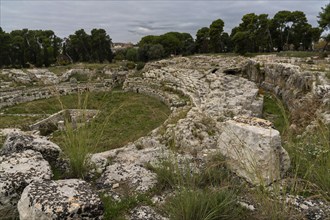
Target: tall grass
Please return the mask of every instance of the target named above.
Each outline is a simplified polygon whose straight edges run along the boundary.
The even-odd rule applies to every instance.
[[[267,119],[275,121],[278,117],[284,121],[281,123],[275,123],[278,129],[282,130],[282,138],[283,146],[289,154],[291,161],[291,167],[287,176],[291,179],[290,193],[306,195],[321,196],[330,201],[330,159],[330,127],[325,125],[315,117],[313,128],[306,131],[304,125],[311,123],[311,118],[299,118],[299,123],[297,126],[301,127],[299,130],[300,134],[293,132],[289,129],[290,122],[290,118],[292,118],[279,99],[273,97],[273,98],[266,100],[266,102],[264,112],[271,112],[272,116]],[[305,115],[305,112],[298,113],[300,112],[295,111],[295,118],[300,115]],[[300,111],[309,111],[304,109]],[[311,101],[312,108],[314,105]],[[309,108],[307,105],[305,108]]]
[[[78,109],[81,109],[82,113],[82,117],[72,120],[70,117],[65,120],[65,129],[62,133],[63,149],[65,154],[69,160],[71,170],[70,174],[74,177],[79,177],[84,179],[92,165],[90,162],[90,155],[97,152],[97,148],[106,128],[109,124],[111,117],[117,112],[121,110],[125,106],[122,104],[116,108],[113,109],[103,120],[101,125],[94,121],[88,121],[86,114],[89,98],[89,92],[82,94],[78,93],[78,104],[77,102]],[[98,109],[104,109],[101,105]],[[60,98],[58,102],[61,102]]]
[[[193,161],[185,160],[179,160],[173,155],[163,161],[157,167],[150,167],[157,175],[158,182],[157,187],[157,191],[161,193],[165,190],[174,190],[174,196],[171,196],[166,202],[163,208],[164,212],[172,219],[189,220],[201,220],[224,219],[238,219],[238,216],[242,215],[244,209],[237,205],[237,192],[239,184],[234,182],[231,178],[232,176],[229,171],[225,166],[224,159],[219,153],[208,159],[208,162],[201,168],[196,169],[196,165]],[[233,187],[235,184],[236,188]]]
[[[167,205],[166,210],[169,215],[170,219],[175,220],[205,220],[228,219],[238,219],[241,214],[242,209],[238,206],[236,200],[236,196],[233,192],[226,190],[211,190],[203,189],[205,190],[198,189],[196,190],[184,189],[171,198]]]

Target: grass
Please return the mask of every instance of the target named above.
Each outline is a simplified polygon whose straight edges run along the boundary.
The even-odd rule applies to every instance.
[[[281,102],[274,96],[270,94],[265,94],[264,96],[263,115],[264,118],[272,122],[277,130],[282,134],[285,132],[288,126],[289,122],[287,111]]]
[[[297,122],[296,117],[290,116],[288,112],[284,110],[283,104],[279,100],[268,95],[265,96],[264,115],[268,120],[272,121],[277,129],[281,131],[282,135],[282,143],[284,148],[288,151],[291,161],[291,167],[287,176],[294,182],[293,186],[289,186],[291,193],[305,195],[321,196],[321,197],[330,201],[330,150],[330,126],[323,125],[321,121],[316,121],[316,125],[313,130],[299,135],[291,131],[288,127],[291,119]],[[311,117],[306,117],[304,118],[300,118],[299,126],[305,126],[311,122]],[[313,103],[305,102],[311,106],[305,106],[305,112],[313,108],[314,104]],[[306,115],[303,113],[299,114],[295,112],[298,115]],[[301,133],[304,129],[297,130]],[[307,121],[305,124],[304,120]]]
[[[1,134],[0,135],[0,147],[1,149],[4,143],[5,143],[6,138],[7,137]]]
[[[276,182],[271,185],[272,190],[257,187],[253,190],[248,192],[255,204],[262,204],[261,210],[258,214],[260,219],[302,219],[302,213],[297,212],[292,205],[286,203],[282,196],[288,194],[293,195],[300,195],[306,197],[312,197],[330,201],[330,148],[329,144],[330,136],[330,127],[318,122],[314,130],[302,134],[306,125],[310,124],[312,118],[308,117],[304,117],[305,113],[309,109],[313,109],[314,103],[309,101],[301,112],[293,112],[297,115],[292,116],[285,108],[279,99],[269,94],[265,94],[263,114],[266,119],[272,121],[276,129],[280,131],[282,139],[282,146],[288,151],[291,161],[291,166],[287,174],[284,182]],[[303,128],[292,130],[288,127],[292,123],[300,122],[296,125]],[[296,117],[300,117],[298,121]]]
[[[167,205],[166,210],[171,220],[201,220],[232,219],[238,219],[241,215],[242,210],[236,203],[236,196],[233,192],[226,190],[194,190],[184,189],[177,193],[174,197],[169,200]]]
[[[232,179],[233,176],[226,167],[224,158],[219,153],[209,158],[204,167],[199,172],[193,167],[197,164],[193,164],[187,160],[183,161],[176,159],[174,155],[164,160],[157,166],[147,166],[157,174],[157,182],[156,193],[161,193],[165,190],[173,190],[173,196],[169,197],[161,208],[170,219],[191,220],[189,219],[200,220],[225,219],[237,219],[238,216],[242,216],[244,211],[242,208],[237,205],[237,188],[232,188],[232,186],[239,186],[239,184]]]
[[[104,215],[104,219],[109,220],[118,220],[125,219],[125,214],[131,209],[137,206],[138,205],[151,205],[152,203],[148,195],[144,194],[138,194],[134,196],[128,196],[123,198],[119,201],[116,201],[110,197],[102,194],[101,198],[104,206],[105,211]]]
[[[303,51],[282,51],[278,53],[277,52],[277,56],[290,57],[294,57],[305,58],[314,56],[318,56],[322,57],[324,56],[323,54],[319,52]]]
[[[161,190],[172,189],[176,189],[177,187],[196,188],[203,188],[217,186],[227,186],[233,183],[234,179],[233,181],[230,171],[226,167],[225,162],[225,158],[221,155],[217,153],[210,158],[206,163],[202,169],[202,170],[198,172],[194,171],[194,167],[188,160],[182,161],[177,160],[174,155],[161,161],[157,166],[152,166],[148,165],[149,169],[150,169],[157,174],[157,183],[158,181],[157,189]]]
[[[132,93],[126,93],[119,91],[107,93],[106,92],[94,93],[89,93],[86,108],[91,109],[97,109],[102,110],[92,122],[89,132],[91,134],[95,134],[102,129],[103,133],[99,138],[96,152],[99,152],[123,146],[129,142],[133,141],[142,136],[144,136],[149,132],[157,127],[166,120],[170,112],[168,108],[164,104],[157,100],[140,94]],[[60,101],[55,97],[54,98],[39,100],[10,107],[4,109],[4,113],[17,114],[52,114],[64,109],[77,108],[78,104],[78,94],[61,96]],[[55,132],[53,140],[61,146],[64,142],[60,132]],[[116,111],[108,120],[107,125],[103,124],[108,115],[121,105],[120,111]],[[85,140],[89,143],[95,142],[92,140]],[[8,126],[10,126],[12,122],[7,122]],[[17,123],[21,123],[18,119]]]
[[[105,92],[93,93],[86,93],[50,98],[22,104],[4,109],[5,113],[18,113],[25,114],[29,113],[34,114],[47,113],[51,114],[63,109],[95,109],[101,110],[96,117],[88,123],[82,122],[86,120],[73,122],[69,119],[66,119],[64,131],[58,131],[53,133],[52,140],[62,148],[70,163],[70,173],[64,176],[73,177],[86,178],[89,170],[91,169],[89,161],[90,154],[120,147],[145,135],[165,121],[169,114],[169,109],[164,104],[157,100],[140,94],[132,93],[125,93],[120,90],[117,90],[110,93]],[[10,120],[6,120],[8,127],[12,127],[12,124],[28,123],[24,120],[20,120],[19,116],[16,122]],[[76,130],[75,124],[80,125]]]
[[[43,118],[43,116],[27,116],[9,115],[0,115],[0,121],[1,121],[0,125],[0,129],[7,128],[18,128],[24,130],[26,130],[28,126],[34,123]]]

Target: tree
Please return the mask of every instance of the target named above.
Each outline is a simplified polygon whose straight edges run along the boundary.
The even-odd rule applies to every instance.
[[[126,59],[130,61],[136,62],[138,59],[138,50],[135,48],[129,48],[128,50],[127,48],[126,55]]]
[[[148,60],[155,60],[163,58],[165,54],[165,51],[162,45],[158,44],[154,44],[156,45],[151,45],[147,53],[148,57]]]
[[[223,32],[224,24],[223,20],[219,19],[217,19],[211,23],[209,30],[210,44],[210,48],[211,52],[218,53],[223,51],[223,44],[221,41],[221,36]]]
[[[173,54],[176,55],[180,54],[184,55],[188,55],[193,53],[195,48],[194,45],[194,41],[191,35],[187,33],[169,32],[159,36],[155,36],[151,35],[143,37],[138,44],[139,48],[138,54],[139,60],[144,61],[144,62],[151,58],[152,59],[159,59],[154,57],[154,52],[158,50],[157,54],[161,54],[162,49],[164,54],[161,56],[168,56]],[[148,50],[153,50],[148,54]],[[161,45],[163,49],[158,46]],[[151,47],[154,45],[156,47]],[[158,55],[155,57],[159,57]]]
[[[294,12],[286,11],[280,11],[275,14],[271,22],[271,30],[275,45],[278,49],[280,51],[284,49],[289,49],[289,45],[294,45],[294,49],[307,49],[311,48],[312,41],[316,38],[317,34],[317,30],[312,27],[307,21],[306,15],[300,11],[292,11]]]
[[[255,13],[251,13],[243,16],[242,21],[239,25],[232,30],[231,39],[234,45],[235,51],[239,53],[243,54],[247,52],[260,52],[267,51],[271,50],[272,46],[272,42],[269,29],[269,20],[267,14],[263,14],[257,15]]]
[[[199,53],[208,53],[209,51],[209,40],[210,42],[209,33],[209,28],[207,27],[203,27],[197,31],[196,38],[196,43],[195,41],[196,47],[196,51]]]
[[[223,47],[223,52],[227,52],[232,51],[232,43],[230,37],[228,33],[224,32],[221,36],[221,42],[223,43],[224,49]]]
[[[144,44],[143,46],[139,47],[138,52],[138,60],[140,61],[147,62],[147,61],[160,59],[164,57],[165,57],[165,50],[161,44]]]
[[[274,16],[272,20],[272,29],[275,40],[276,47],[277,47],[279,51],[283,50],[284,44],[289,42],[288,41],[289,35],[292,22],[291,21],[291,12],[289,11],[278,11]]]
[[[240,54],[244,54],[248,52],[249,50],[249,33],[246,31],[237,31],[232,38],[233,43],[234,41],[235,49],[234,47],[235,52],[239,53]]]
[[[66,49],[68,54],[72,57],[73,61],[87,62],[91,60],[92,59],[91,52],[91,37],[83,30],[85,29],[81,29],[76,31],[73,35],[69,35],[69,37],[67,43],[67,47]]]
[[[104,29],[93,29],[91,32],[91,47],[92,57],[93,61],[103,62],[106,60],[110,62],[111,62],[112,58],[111,44],[112,44],[111,40],[109,36]]]
[[[1,27],[0,28],[0,63],[0,67],[6,66],[11,64],[10,49],[11,38],[9,34],[3,31]]]
[[[319,18],[318,22],[320,27],[321,27],[324,32],[330,30],[330,3],[324,7],[320,8],[323,10],[319,13],[318,19]],[[324,47],[323,50],[324,51],[329,43],[330,39],[330,34],[328,34],[324,36],[324,38],[326,41],[327,42]]]

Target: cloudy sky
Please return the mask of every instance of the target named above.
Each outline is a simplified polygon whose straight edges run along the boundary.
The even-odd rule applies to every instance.
[[[82,28],[87,32],[94,28],[102,28],[106,30],[114,42],[138,42],[142,36],[149,35],[157,35],[171,31],[186,32],[190,33],[194,38],[198,29],[205,26],[209,26],[212,21],[221,18],[225,23],[225,29],[229,34],[231,29],[239,24],[242,17],[245,14],[254,12],[255,14],[266,13],[271,17],[277,12],[281,10],[299,10],[305,12],[309,22],[314,26],[317,26],[317,16],[323,6],[330,2],[330,0],[230,0],[139,0],[132,1],[128,0],[13,0],[0,0],[0,25],[7,33],[12,30],[25,28],[32,29],[48,29],[53,30],[59,37],[65,37]]]

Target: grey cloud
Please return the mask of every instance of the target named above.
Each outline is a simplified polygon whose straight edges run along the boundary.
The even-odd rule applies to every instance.
[[[272,17],[277,11],[284,10],[300,10],[305,12],[310,23],[315,26],[317,25],[317,16],[320,8],[328,3],[328,0],[316,0],[312,1],[304,0],[280,1],[241,0],[223,1],[218,0],[212,1],[180,1],[176,0],[158,1],[153,0],[145,1],[113,1],[109,0],[99,1],[32,1],[19,1],[1,0],[1,7],[0,26],[6,31],[25,28],[34,29],[49,29],[54,30],[56,34],[62,37],[67,36],[77,30],[83,28],[88,32],[93,28],[105,28],[114,42],[129,41],[135,42],[139,41],[142,36],[151,34],[155,35],[171,31],[187,32],[194,36],[199,28],[210,25],[213,20],[220,18],[225,21],[225,29],[229,34],[231,29],[239,24],[242,17],[245,14],[254,12],[255,14],[265,13]]]

